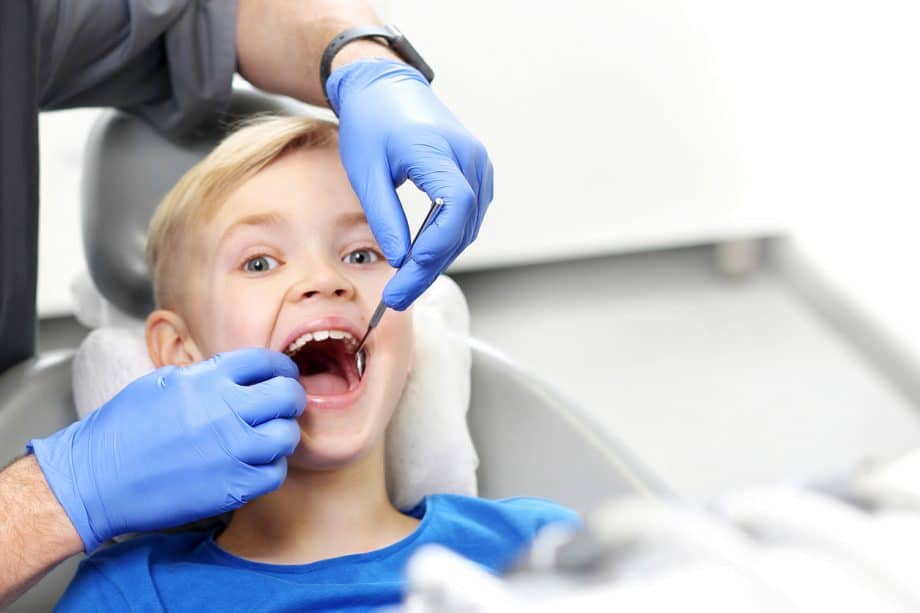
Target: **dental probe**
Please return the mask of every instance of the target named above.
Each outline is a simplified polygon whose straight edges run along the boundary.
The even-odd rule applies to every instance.
[[[355,352],[356,360],[356,365],[359,378],[363,376],[366,358],[363,349],[371,331],[378,325],[387,307],[381,298],[369,322],[367,330]],[[437,213],[443,205],[443,200],[440,198],[435,198],[432,202],[429,211],[416,234],[410,243],[409,249],[404,262],[411,258],[413,248],[416,241],[421,234],[433,221]]]

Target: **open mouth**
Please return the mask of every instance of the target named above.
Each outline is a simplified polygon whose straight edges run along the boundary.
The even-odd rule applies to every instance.
[[[362,377],[358,373],[354,351],[358,345],[358,341],[347,331],[331,329],[315,331],[301,335],[288,346],[286,353],[295,361],[300,373],[300,380],[309,396],[340,396],[356,390],[362,382]]]

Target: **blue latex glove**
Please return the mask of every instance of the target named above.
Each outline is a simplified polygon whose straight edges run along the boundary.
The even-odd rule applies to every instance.
[[[263,349],[246,349],[223,354],[187,367],[165,367],[136,380],[93,414],[50,436],[29,443],[50,486],[82,538],[87,554],[111,537],[128,532],[161,529],[220,514],[279,487],[286,475],[287,457],[300,441],[300,430],[294,418],[303,412],[307,397],[297,381],[297,366],[285,355]]]
[[[332,73],[326,84],[328,98],[340,119],[340,154],[349,179],[361,202],[374,235],[390,264],[401,268],[384,289],[383,300],[389,307],[399,310],[407,308],[476,237],[493,194],[493,169],[485,148],[457,120],[435,95],[425,78],[414,68],[395,61],[380,59],[368,59],[347,64]],[[431,226],[418,237],[410,261],[404,261],[411,239],[404,211],[394,189],[408,178],[431,198],[442,197],[444,206]]]

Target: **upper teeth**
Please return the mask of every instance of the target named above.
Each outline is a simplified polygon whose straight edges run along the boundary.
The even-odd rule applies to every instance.
[[[313,341],[324,341],[328,339],[344,340],[353,347],[357,345],[357,342],[351,333],[341,330],[318,330],[311,333],[305,333],[299,337],[289,345],[286,351],[289,354],[293,354],[301,348],[307,343]]]

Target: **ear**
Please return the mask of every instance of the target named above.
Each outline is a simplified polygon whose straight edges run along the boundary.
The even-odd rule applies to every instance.
[[[187,325],[181,316],[169,310],[159,309],[150,314],[146,321],[146,331],[145,336],[149,355],[156,368],[168,365],[182,366],[201,361],[203,357],[190,333]]]

